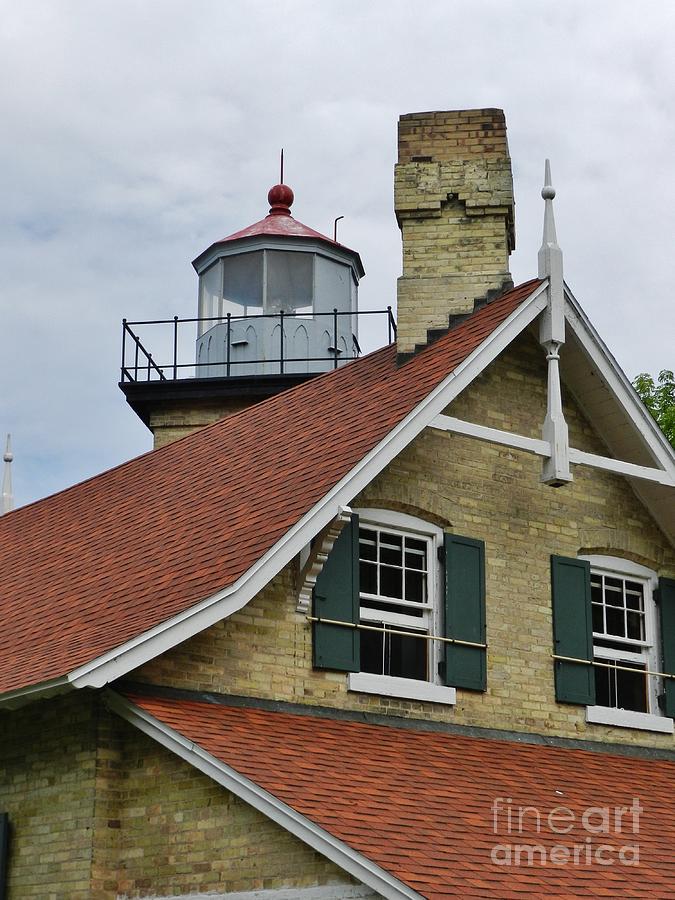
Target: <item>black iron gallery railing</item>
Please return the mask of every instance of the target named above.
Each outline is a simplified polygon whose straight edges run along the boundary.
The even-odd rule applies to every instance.
[[[121,381],[125,383],[178,380],[183,378],[226,377],[243,374],[250,367],[250,374],[257,374],[262,366],[267,374],[288,374],[306,366],[306,372],[316,372],[338,367],[342,362],[360,356],[363,348],[350,328],[352,352],[345,357],[338,345],[341,334],[341,319],[346,316],[359,321],[359,329],[366,338],[369,350],[383,345],[384,334],[389,345],[396,339],[396,324],[392,309],[390,305],[385,310],[363,310],[356,313],[338,311],[295,314],[284,312],[251,316],[226,315],[206,318],[180,318],[176,316],[169,320],[122,321],[122,348]],[[232,354],[235,323],[244,321],[257,323],[263,320],[276,320],[269,324],[275,335],[273,354],[248,358]],[[325,331],[332,335],[331,342],[322,356],[295,355],[288,345],[286,330],[289,320],[298,324],[302,319],[325,320]],[[224,327],[224,358],[204,361],[196,359],[195,326],[199,338],[216,324]],[[157,352],[153,354],[145,346],[151,339]]]

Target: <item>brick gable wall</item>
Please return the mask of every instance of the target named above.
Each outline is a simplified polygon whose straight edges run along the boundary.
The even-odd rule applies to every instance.
[[[486,541],[487,574],[488,693],[459,691],[455,708],[347,692],[345,674],[312,669],[310,625],[296,610],[297,566],[290,565],[242,611],[133,673],[132,679],[179,687],[445,721],[460,724],[657,747],[673,748],[673,736],[586,724],[584,708],[556,703],[554,698],[549,560],[551,554],[575,556],[581,552],[604,552],[633,559],[665,574],[675,574],[675,560],[666,540],[623,478],[588,468],[575,466],[575,483],[558,490],[540,484],[541,460],[532,455],[453,434],[426,430],[354,501],[352,506],[393,508],[420,516],[456,532]],[[546,406],[545,358],[537,342],[526,333],[456,400],[448,412],[460,418],[538,438]],[[598,454],[607,451],[570,397],[565,399],[572,446]]]

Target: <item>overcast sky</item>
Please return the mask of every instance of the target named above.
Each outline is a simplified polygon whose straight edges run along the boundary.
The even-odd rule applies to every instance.
[[[295,189],[295,217],[328,234],[335,216],[344,215],[339,239],[360,252],[367,272],[360,291],[363,308],[393,304],[400,267],[400,240],[392,209],[397,116],[412,111],[495,106],[505,108],[515,181],[517,245],[510,267],[517,283],[534,275],[541,236],[543,159],[552,158],[557,224],[568,283],[628,376],[675,366],[673,281],[675,102],[675,5],[672,0],[550,3],[543,0],[420,0],[331,0],[259,2],[179,0],[0,0],[0,435],[12,431],[15,454],[13,469],[17,505],[42,497],[151,448],[151,436],[118,391],[121,320],[196,315],[196,278],[189,261],[216,239],[256,221],[267,212],[266,191],[277,180],[279,147],[286,148],[286,181]]]

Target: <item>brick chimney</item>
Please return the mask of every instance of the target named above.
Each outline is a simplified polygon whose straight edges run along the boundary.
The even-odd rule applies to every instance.
[[[398,136],[398,163],[395,168],[395,211],[402,233],[403,255],[403,274],[398,281],[398,351],[407,355],[427,342],[427,329],[448,328],[450,315],[474,311],[474,300],[484,299],[510,286],[509,255],[515,245],[513,184],[504,113],[498,109],[413,113],[400,117]]]

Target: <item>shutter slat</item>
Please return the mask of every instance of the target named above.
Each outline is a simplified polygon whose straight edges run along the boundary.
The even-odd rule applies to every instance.
[[[485,617],[485,554],[483,541],[446,533],[444,542],[445,556],[445,636],[457,640],[485,643],[486,632]],[[487,687],[486,652],[484,648],[445,644],[445,669],[444,678],[446,685],[480,691],[485,691]]]
[[[659,601],[662,659],[663,673],[675,675],[675,579],[661,577],[659,581]],[[675,718],[675,679],[663,679],[665,700],[664,715]]]
[[[556,655],[592,661],[593,649],[590,566],[588,561],[557,556],[551,556],[551,576],[552,584],[554,651]],[[556,699],[561,702],[585,705],[595,705],[595,676],[593,666],[555,660],[554,665]]]
[[[344,526],[335,543],[317,580],[314,590],[314,613],[316,617],[355,623],[359,622],[359,515],[353,514],[350,522]],[[318,622],[313,625],[313,667],[355,672],[360,671],[360,634],[358,630],[336,625],[328,625]]]

